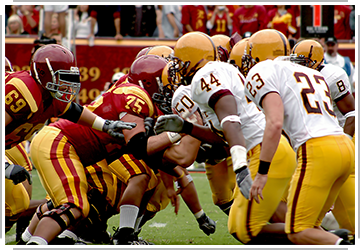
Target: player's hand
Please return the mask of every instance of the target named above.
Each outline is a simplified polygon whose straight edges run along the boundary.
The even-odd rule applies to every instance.
[[[250,197],[250,189],[253,183],[253,179],[252,181],[251,176],[249,169],[245,166],[235,171],[237,184],[241,192],[246,199],[249,199]]]
[[[104,125],[103,127],[103,131],[107,133],[111,136],[118,139],[124,139],[124,135],[120,132],[124,129],[131,129],[135,127],[136,127],[137,124],[135,123],[125,122],[120,120],[114,121],[110,120],[106,120]]]
[[[28,180],[28,181],[31,186],[32,182],[32,179],[30,174],[24,167],[6,162],[5,165],[6,165],[5,170],[5,176],[7,179],[11,179],[15,185],[20,183],[26,180]]]
[[[179,116],[175,114],[170,114],[172,115],[163,115],[159,117],[158,118],[155,124],[154,131],[155,129],[155,133],[159,134],[165,131],[176,132],[181,132],[183,129],[184,124],[184,120]]]
[[[180,197],[177,195],[175,190],[173,189],[167,189],[167,195],[170,200],[172,205],[174,208],[175,215],[176,213],[177,215],[179,210],[180,204]]]
[[[155,120],[151,117],[146,117],[144,120],[144,125],[146,133],[146,136],[148,136],[152,134],[153,132],[152,133],[155,124]]]
[[[257,203],[260,203],[259,196],[263,201],[263,196],[262,191],[267,181],[267,174],[261,174],[257,173],[256,175],[253,183],[250,190],[250,199],[254,198]]]

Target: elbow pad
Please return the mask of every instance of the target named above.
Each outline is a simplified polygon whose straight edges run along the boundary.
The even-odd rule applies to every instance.
[[[147,137],[145,132],[140,132],[132,137],[127,144],[127,149],[128,153],[133,155],[135,158],[140,159],[145,159],[148,157],[147,150],[148,137]]]
[[[69,108],[61,117],[61,118],[66,119],[72,122],[77,123],[80,118],[81,115],[83,111],[84,107],[76,103],[72,102]]]

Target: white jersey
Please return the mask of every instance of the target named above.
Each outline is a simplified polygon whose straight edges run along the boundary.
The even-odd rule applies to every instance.
[[[324,64],[320,71],[323,76],[324,76],[327,83],[330,89],[331,97],[333,101],[333,109],[335,113],[340,126],[343,127],[345,123],[346,118],[344,116],[339,110],[337,106],[335,100],[343,98],[347,93],[351,94],[351,89],[349,80],[348,76],[345,71],[341,68],[337,66],[330,64]]]
[[[173,111],[185,119],[190,117],[190,116],[194,114],[199,107],[191,98],[191,87],[190,85],[186,86],[180,85],[174,93],[172,99],[172,107]]]
[[[229,90],[236,99],[238,115],[239,115],[241,122],[241,127],[246,143],[247,152],[248,151],[261,142],[265,125],[265,118],[263,113],[249,100],[245,97],[244,90],[244,78],[242,75],[234,66],[224,62],[213,61],[208,63],[197,72],[193,78],[191,84],[191,99],[198,104],[204,119],[208,126],[210,126],[215,133],[222,134],[222,129],[217,116],[213,109],[209,105],[209,101],[212,102],[216,96],[215,93],[219,94],[219,91]]]
[[[278,93],[282,99],[284,106],[284,121],[283,128],[291,140],[291,144],[296,152],[299,146],[311,138],[332,135],[343,134],[342,128],[338,124],[333,108],[328,86],[325,81],[324,76],[317,71],[294,63],[278,61],[267,60],[257,64],[250,70],[246,80],[246,85],[245,94],[259,107],[261,107],[261,102],[267,93],[274,92]]]

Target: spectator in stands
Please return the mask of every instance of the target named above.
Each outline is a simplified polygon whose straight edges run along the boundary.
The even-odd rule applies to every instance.
[[[123,37],[127,36],[134,37],[152,37],[155,30],[157,26],[156,21],[156,13],[154,5],[121,5],[120,16],[121,20],[120,27],[120,32]]]
[[[208,20],[206,26],[209,31],[209,35],[211,36],[219,34],[229,36],[231,35],[232,25],[232,20],[230,16],[229,10],[225,5],[221,5],[219,6],[215,6],[212,14]]]
[[[50,29],[49,36],[52,34],[61,34],[60,29],[60,27],[58,19],[58,13],[54,13],[52,16],[51,20],[51,24]]]
[[[181,6],[179,5],[159,5],[159,9],[160,8],[162,12],[161,11],[162,16],[160,25],[163,32],[163,37],[159,32],[159,38],[178,38],[183,35],[182,34],[182,25],[181,20],[182,16],[181,11]]]
[[[97,21],[95,19],[94,24],[93,32],[91,32],[91,28],[92,28],[91,22],[92,18],[90,16],[89,5],[78,5],[75,10],[74,19],[75,38],[90,38],[91,34],[96,34],[98,31]]]
[[[17,35],[28,34],[25,30],[24,32],[23,24],[21,18],[16,14],[14,14],[10,16],[7,21],[6,31],[6,35]]]
[[[202,5],[184,5],[181,10],[182,16],[182,20],[181,22],[183,26],[183,34],[185,34],[192,31],[199,31],[203,32],[207,34],[206,21],[207,23],[207,13],[205,7]]]
[[[336,65],[344,69],[349,77],[349,81],[351,85],[352,89],[352,91],[354,91],[355,85],[355,81],[354,76],[355,70],[353,65],[349,57],[340,55],[338,52],[338,45],[337,38],[335,37],[329,37],[325,39],[325,44],[324,51],[325,49],[324,59],[324,63]]]
[[[36,8],[35,10],[35,5],[21,5],[18,10],[17,12],[20,17],[21,17],[23,24],[24,30],[29,34],[38,34],[39,22],[39,12]]]
[[[90,36],[93,37],[95,36],[100,37],[113,37],[117,40],[124,39],[120,32],[120,5],[90,5],[89,8],[90,9],[91,23]],[[97,22],[98,28],[97,33],[94,33],[94,28]]]
[[[54,33],[51,29],[53,14],[57,14],[57,18],[59,26],[59,30],[62,36],[62,37],[66,37],[66,27],[67,27],[66,23],[66,19],[67,11],[69,7],[68,5],[43,5],[44,13],[44,24],[45,34],[50,37],[50,34]]]
[[[232,34],[236,33],[236,32],[242,36],[245,32],[249,32],[254,33],[259,30],[267,28],[268,20],[267,13],[265,7],[262,5],[244,5],[237,9],[236,8],[233,18],[233,27]]]
[[[276,8],[271,9],[268,13],[269,22],[268,24],[268,28],[270,28],[275,29],[281,32],[289,39],[293,38],[293,37],[297,32],[296,26],[293,26],[294,23],[296,23],[295,16],[292,12],[289,5],[276,5]]]
[[[349,23],[351,10],[352,10],[349,6],[343,5],[335,5],[334,10],[334,36],[338,39],[352,39],[352,34]]]
[[[352,34],[352,39],[354,38],[355,34],[355,5],[350,6],[352,7],[352,9],[350,13],[349,20],[350,30],[351,28]]]

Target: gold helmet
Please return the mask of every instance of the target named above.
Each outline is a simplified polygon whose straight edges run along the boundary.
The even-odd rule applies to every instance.
[[[183,84],[190,84],[186,78],[191,78],[195,73],[199,69],[204,66],[207,62],[216,60],[217,53],[215,45],[211,38],[206,34],[202,32],[195,31],[187,33],[178,39],[175,45],[174,50],[174,57],[172,60],[174,61],[174,65],[168,69],[170,71],[174,71],[179,72],[186,82]],[[175,75],[175,72],[169,72],[170,77],[171,76]]]
[[[166,59],[167,59],[174,54],[174,50],[170,47],[165,45],[159,45],[157,46],[151,47],[150,49],[146,51],[145,55],[155,55],[160,56]]]
[[[310,39],[306,39],[299,42],[293,47],[292,53],[290,56],[290,61],[296,63],[300,64],[307,67],[315,69],[319,69],[324,59],[324,50],[321,44],[318,42],[314,40]]]
[[[249,38],[248,45],[246,49],[243,60],[243,64],[246,64],[246,68],[249,70],[257,63],[269,59],[273,60],[279,56],[290,56],[290,45],[288,40],[283,33],[274,29],[263,29],[255,33]],[[245,71],[245,76],[247,73]]]
[[[213,41],[217,50],[217,60],[226,62],[228,59],[228,54],[229,54],[231,49],[230,46],[230,37],[227,36],[222,34],[218,34],[211,37],[211,38]]]
[[[229,61],[232,64],[237,66],[241,72],[243,71],[242,58],[244,54],[245,50],[249,40],[249,38],[246,38],[241,40],[234,45],[230,54]]]

